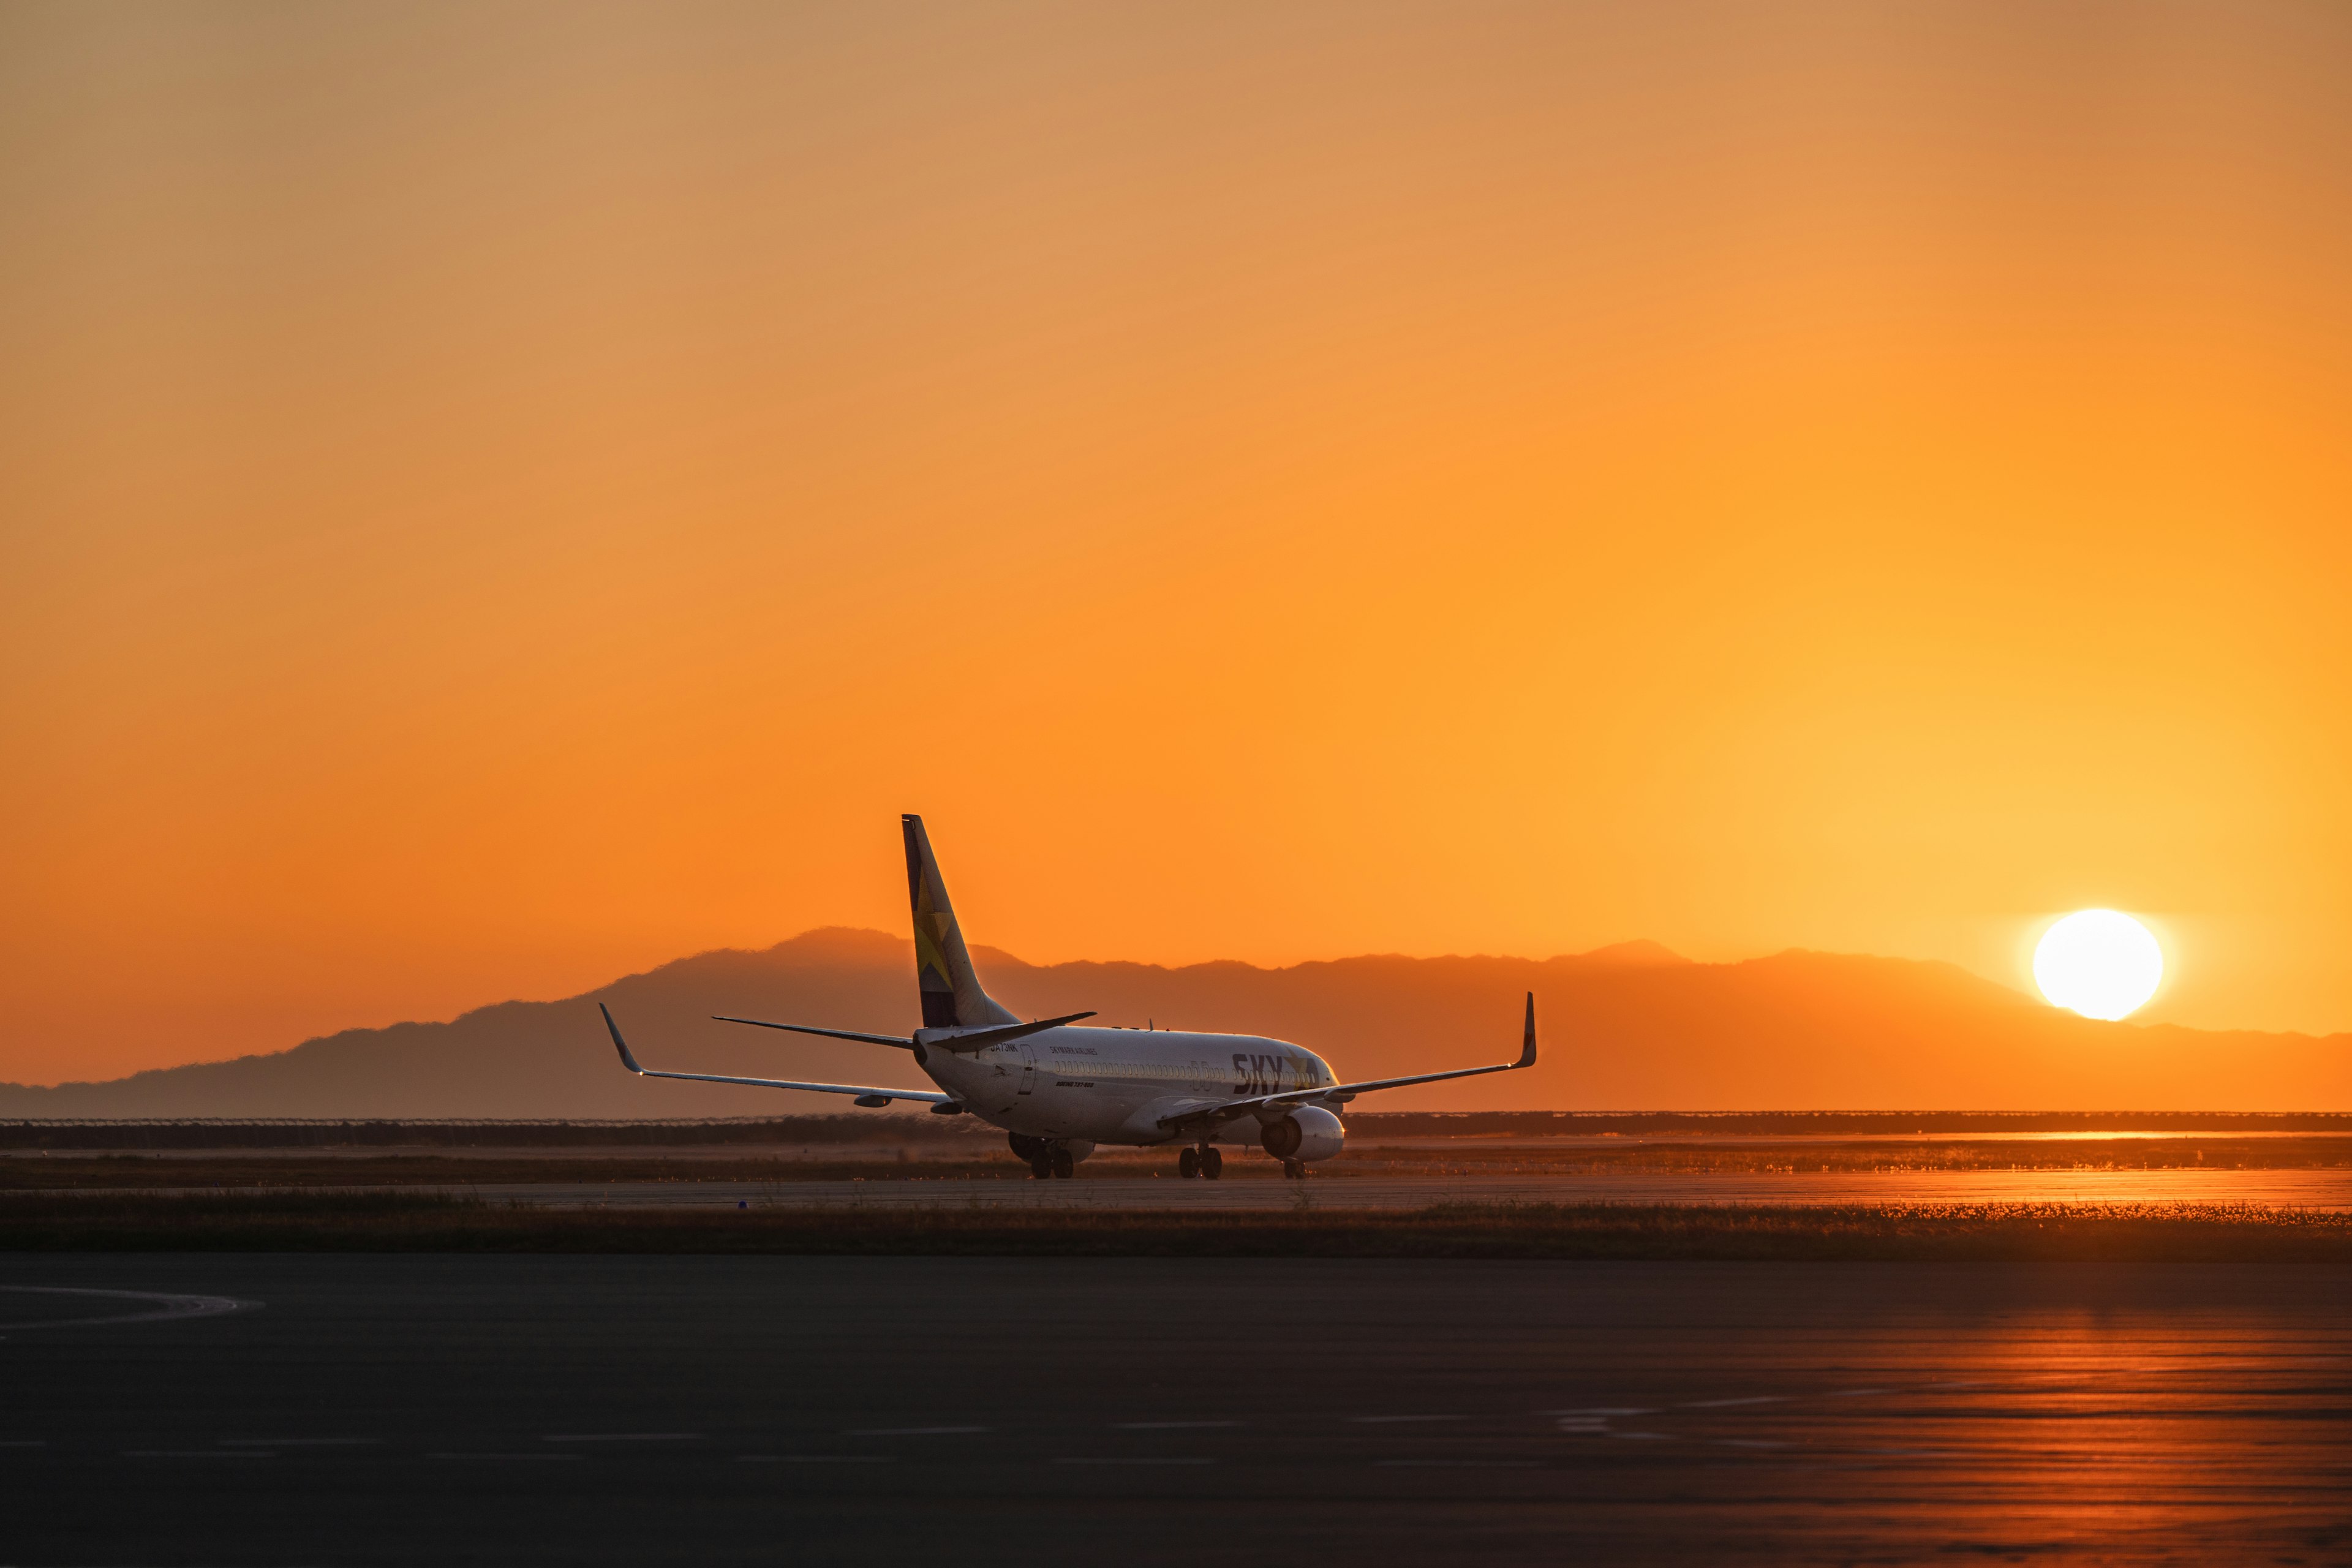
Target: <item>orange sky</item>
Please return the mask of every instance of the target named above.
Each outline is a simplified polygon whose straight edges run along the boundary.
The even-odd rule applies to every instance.
[[[43,1082],[287,1046],[310,1033],[573,991],[688,952],[841,922],[904,929],[897,812],[923,810],[973,937],[1034,960],[1570,951],[1643,935],[1707,959],[1802,946],[1950,959],[2021,984],[2020,938],[2048,912],[2111,904],[2160,921],[2178,977],[2144,1017],[2228,1027],[2352,1029],[2352,10],[2334,5],[1013,7],[9,5],[0,31],[0,1079]]]

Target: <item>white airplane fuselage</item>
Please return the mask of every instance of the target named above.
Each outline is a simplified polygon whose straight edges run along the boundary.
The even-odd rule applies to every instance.
[[[1162,1121],[1243,1097],[1329,1086],[1339,1081],[1319,1056],[1294,1044],[1263,1037],[1065,1026],[1040,1036],[961,1054],[941,1048],[919,1034],[918,1058],[926,1074],[972,1113],[1006,1131],[1042,1139],[1134,1145],[1165,1144],[1181,1136]],[[1211,1142],[1255,1143],[1260,1122],[1245,1115],[1219,1128]]]

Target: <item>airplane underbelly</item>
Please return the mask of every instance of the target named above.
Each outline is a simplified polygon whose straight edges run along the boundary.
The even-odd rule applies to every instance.
[[[964,1062],[937,1075],[943,1087],[959,1096],[973,1112],[991,1123],[1025,1135],[1099,1141],[1116,1132],[1133,1110],[1120,1086],[1055,1071],[1047,1062],[1030,1063],[1015,1058]]]
[[[1189,1106],[1199,1092],[1187,1081],[1180,1084],[1164,1063],[1147,1062],[1141,1068],[1107,1057],[1049,1051],[1029,1053],[1001,1047],[977,1056],[945,1060],[933,1057],[932,1076],[987,1122],[1025,1135],[1127,1144],[1166,1142],[1169,1134],[1157,1125],[1157,1117],[1171,1104],[1171,1088]]]
[[[1131,1110],[1130,1097],[1116,1084],[1066,1076],[1055,1079],[1049,1086],[1042,1082],[1035,1097],[1034,1114],[1043,1121],[1050,1123],[1055,1135],[1104,1141],[1115,1136]]]

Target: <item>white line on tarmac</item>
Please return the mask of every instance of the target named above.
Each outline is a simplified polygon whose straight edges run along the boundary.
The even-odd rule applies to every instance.
[[[144,1311],[113,1313],[105,1316],[6,1323],[9,1331],[60,1327],[80,1327],[142,1322],[154,1322],[219,1315],[259,1309],[263,1303],[222,1297],[131,1290],[55,1287],[0,1286],[0,1291],[37,1295],[92,1297],[115,1300],[161,1303]]]
[[[984,1426],[942,1426],[870,1429],[853,1429],[848,1435],[861,1436],[888,1436],[983,1434],[992,1429]]]
[[[326,1447],[368,1446],[379,1444],[381,1439],[363,1437],[295,1437],[291,1438],[226,1438],[218,1440],[223,1447]]]

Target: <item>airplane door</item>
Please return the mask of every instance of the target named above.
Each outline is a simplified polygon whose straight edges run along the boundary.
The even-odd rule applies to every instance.
[[[1021,1059],[1019,1070],[1017,1094],[1026,1096],[1032,1094],[1034,1087],[1036,1064],[1034,1047],[1027,1041],[1015,1043]]]

